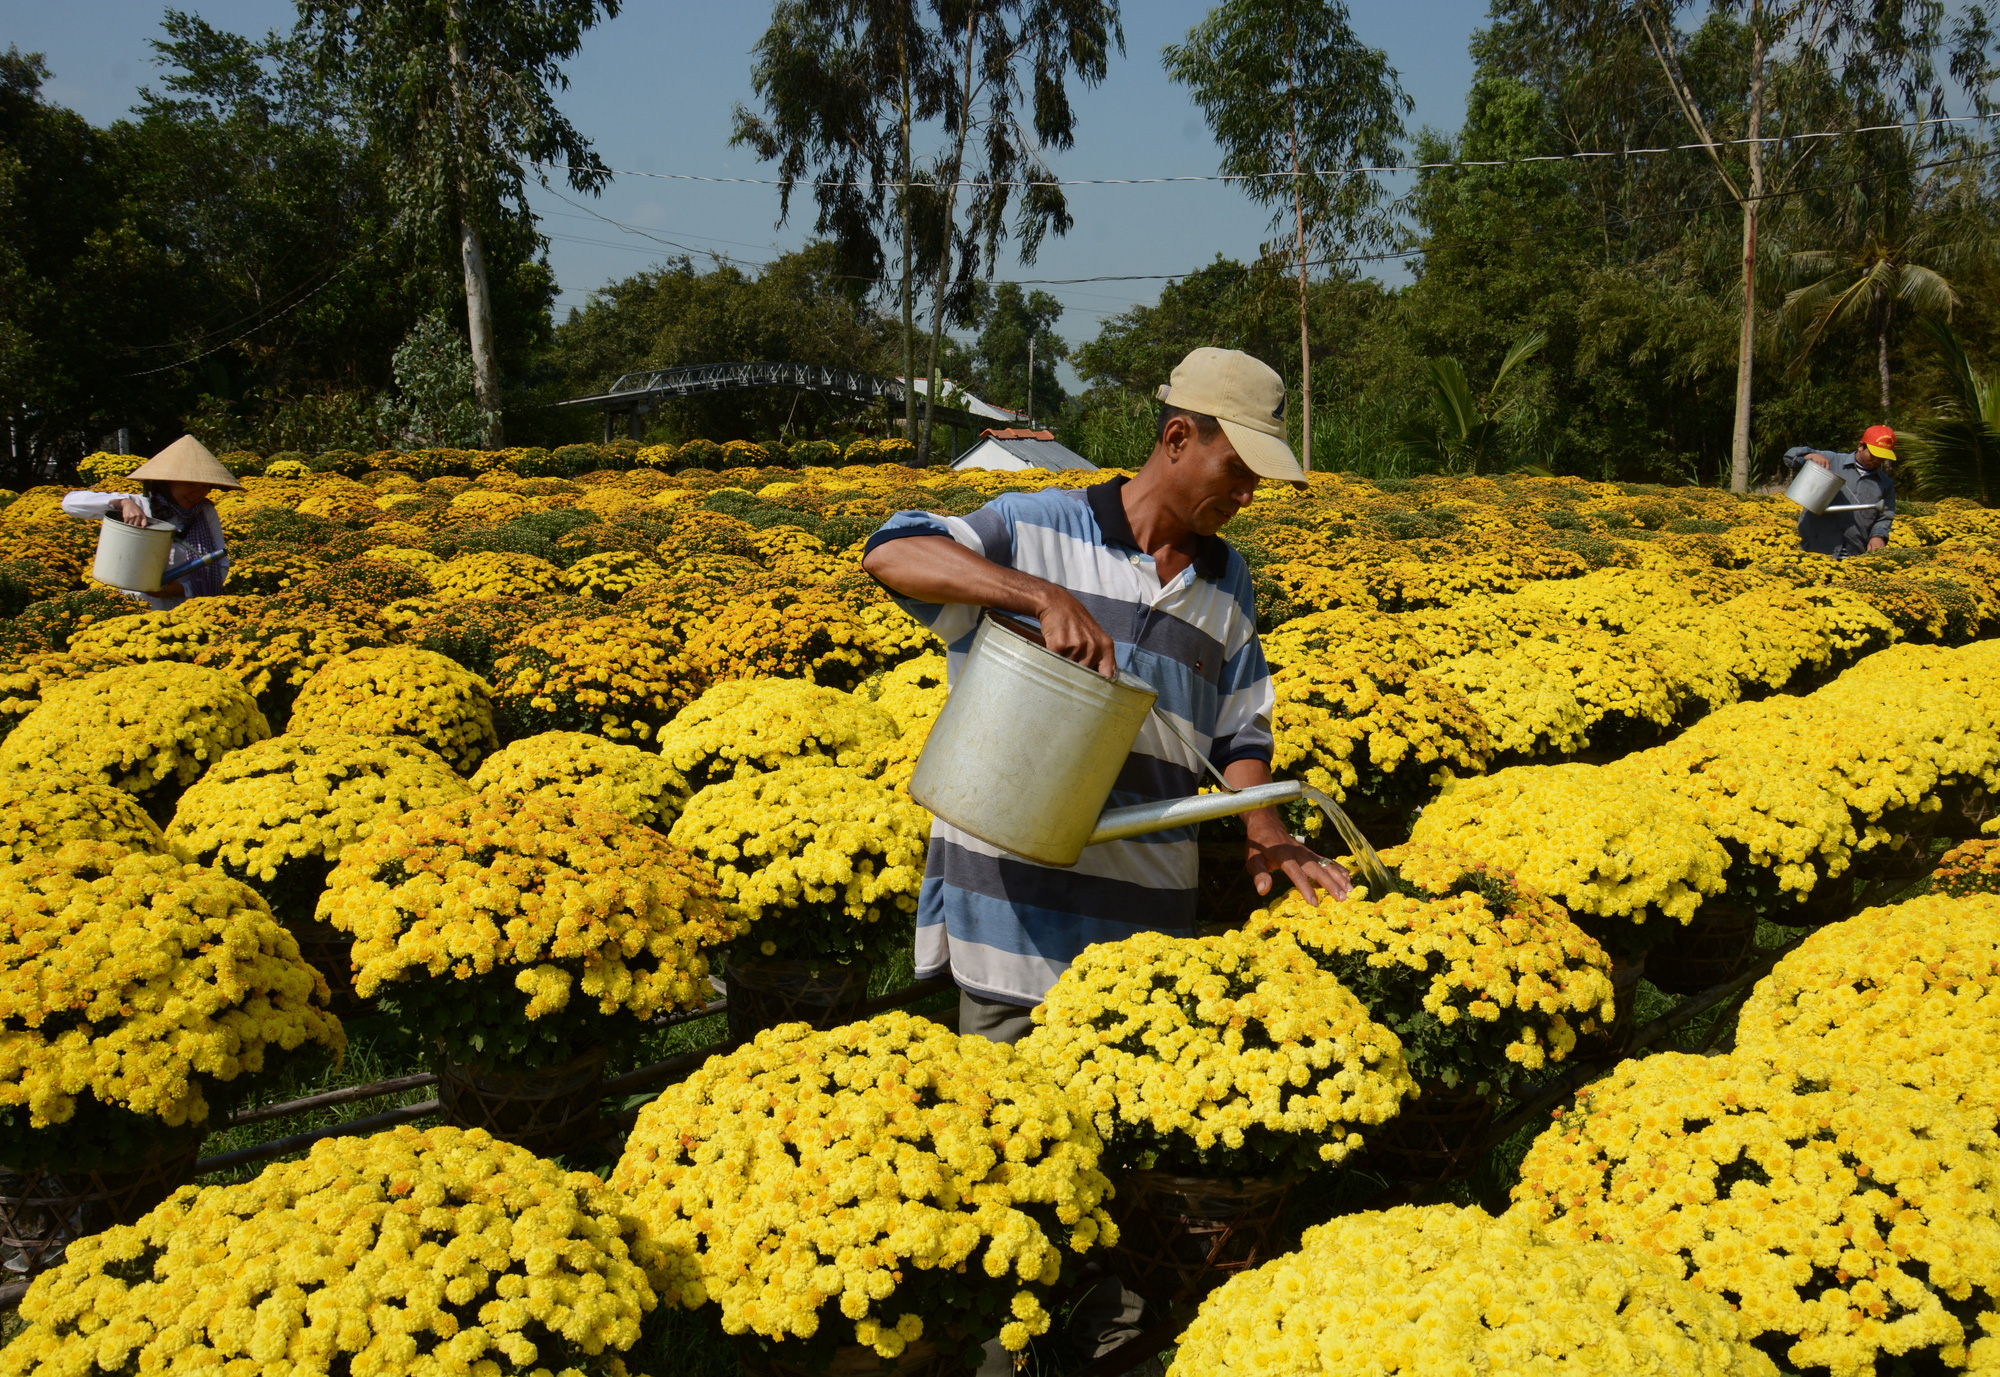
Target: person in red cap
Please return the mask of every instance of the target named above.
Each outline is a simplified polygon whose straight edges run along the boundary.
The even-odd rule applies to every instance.
[[[1895,460],[1895,431],[1887,425],[1868,427],[1852,454],[1803,446],[1790,448],[1781,460],[1789,470],[1811,461],[1840,475],[1844,484],[1840,505],[1855,505],[1866,509],[1822,514],[1801,512],[1797,526],[1802,551],[1838,558],[1881,550],[1887,544],[1895,512],[1895,484],[1888,466]]]

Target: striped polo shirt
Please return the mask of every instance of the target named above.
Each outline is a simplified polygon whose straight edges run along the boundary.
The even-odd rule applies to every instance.
[[[870,537],[866,549],[908,536],[947,536],[997,564],[1043,578],[1072,592],[1116,643],[1117,665],[1158,690],[1157,708],[1219,768],[1239,758],[1271,759],[1272,687],[1257,632],[1251,576],[1243,560],[1221,538],[1205,538],[1192,565],[1162,587],[1153,558],[1138,547],[1122,507],[1122,477],[1088,489],[1005,495],[962,518],[917,511],[899,512]],[[1073,868],[1050,867],[1007,853],[936,819],[917,914],[915,965],[920,979],[950,969],[959,986],[990,999],[1032,1007],[1086,946],[1150,930],[1190,935],[1194,926],[1198,859],[1193,827],[1089,846]],[[1201,779],[1200,760],[1149,716],[1106,805],[1119,806],[1194,795]],[[955,679],[972,644],[982,608],[929,604],[898,596],[895,600],[946,643],[949,677]]]

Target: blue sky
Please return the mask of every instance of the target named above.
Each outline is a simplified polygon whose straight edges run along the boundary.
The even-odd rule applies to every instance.
[[[769,14],[765,3],[697,4],[626,0],[620,17],[591,32],[573,62],[563,108],[613,168],[720,176],[764,176],[768,170],[728,142],[733,104],[750,99],[750,51]],[[596,217],[602,216],[694,248],[755,262],[802,243],[810,226],[809,198],[800,198],[793,221],[779,228],[775,189],[621,177],[599,198],[569,196],[588,210],[537,189],[532,202],[543,219],[561,292],[559,314],[600,285],[670,257],[677,251]],[[1031,269],[1003,253],[996,278],[1054,278],[1186,271],[1220,254],[1248,258],[1265,235],[1266,213],[1226,184],[1073,188],[1070,200],[1077,224],[1066,239],[1048,241]],[[1125,6],[1126,53],[1099,88],[1078,94],[1078,146],[1052,161],[1064,177],[1100,178],[1214,173],[1217,151],[1186,92],[1165,80],[1158,53],[1205,14],[1211,0],[1140,0]],[[0,41],[45,53],[53,75],[46,94],[101,125],[126,113],[140,86],[156,77],[148,40],[158,36],[162,5],[148,0],[0,0]],[[1472,71],[1466,43],[1485,15],[1485,0],[1351,0],[1354,24],[1364,40],[1385,49],[1416,105],[1411,124],[1457,129]],[[1061,330],[1072,341],[1094,336],[1103,318],[1157,297],[1155,283],[1119,282],[1049,287],[1066,306]],[[294,12],[288,0],[180,0],[181,5],[221,27],[252,33],[290,24]]]

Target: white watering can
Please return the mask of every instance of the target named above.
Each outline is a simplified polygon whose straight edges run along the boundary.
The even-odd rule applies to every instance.
[[[1287,780],[1240,790],[1229,785],[1156,707],[1156,690],[1123,671],[1114,681],[1045,648],[1034,630],[988,611],[920,757],[908,787],[913,799],[954,826],[1005,851],[1051,866],[1074,866],[1086,846],[1176,828],[1306,798],[1327,814],[1355,857],[1372,894],[1383,895],[1393,888],[1387,869],[1357,828],[1331,799],[1299,781]],[[1110,809],[1103,807],[1149,713],[1198,757],[1223,792]]]
[[[1784,496],[1807,512],[1818,515],[1840,512],[1881,509],[1882,503],[1830,505],[1843,491],[1844,481],[1838,474],[1807,459],[1785,491]]]
[[[123,590],[153,593],[184,575],[221,558],[224,551],[214,551],[171,569],[166,568],[177,529],[166,522],[149,522],[145,527],[132,525],[117,517],[107,516],[102,520],[91,574],[97,581]]]

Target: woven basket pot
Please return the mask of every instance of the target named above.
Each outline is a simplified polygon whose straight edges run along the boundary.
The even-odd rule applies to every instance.
[[[1458,1175],[1471,1160],[1480,1136],[1495,1112],[1493,1099],[1472,1089],[1453,1089],[1438,1082],[1424,1082],[1417,1100],[1405,1102],[1395,1118],[1370,1130],[1367,1141],[1368,1163],[1399,1181],[1426,1185],[1442,1183]]]
[[[849,1345],[836,1350],[830,1362],[810,1365],[777,1357],[753,1341],[740,1338],[736,1344],[740,1367],[745,1377],[971,1377],[972,1370],[954,1355],[941,1352],[927,1339],[913,1341],[896,1359],[884,1359],[867,1346]]]
[[[760,1031],[786,1023],[803,1022],[820,1031],[856,1020],[866,999],[872,967],[860,960],[849,964],[787,960],[745,960],[731,956],[725,974],[728,1032],[732,1041],[747,1041]]]
[[[1256,1267],[1284,1250],[1279,1242],[1286,1204],[1297,1176],[1289,1174],[1273,1178],[1223,1179],[1178,1176],[1156,1171],[1130,1171],[1114,1178],[1117,1192],[1110,1205],[1120,1231],[1116,1270],[1132,1289],[1148,1299],[1171,1302],[1201,1296],[1236,1272]]]
[[[1642,954],[1638,959],[1628,962],[1613,958],[1609,974],[1613,986],[1615,1015],[1612,1023],[1595,1034],[1580,1040],[1580,1051],[1596,1057],[1620,1057],[1628,1049],[1633,1030],[1639,980],[1646,974],[1649,954]]]
[[[156,1145],[136,1167],[116,1170],[91,1167],[19,1169],[0,1165],[0,1266],[19,1277],[31,1277],[62,1262],[67,1244],[115,1225],[131,1225],[187,1182],[198,1157],[203,1133],[178,1133]]]
[[[1678,927],[1670,939],[1646,953],[1645,976],[1658,988],[1669,993],[1691,995],[1725,983],[1746,969],[1754,956],[1758,917],[1755,910],[1712,901],[1703,907],[1688,924]]]
[[[1986,790],[1973,781],[1951,784],[1940,790],[1942,806],[1937,818],[1937,834],[1958,842],[1980,836],[1982,827],[2000,810],[2000,795]]]
[[[1926,869],[1930,842],[1939,830],[1941,815],[1937,812],[1920,812],[1912,807],[1887,811],[1877,823],[1893,834],[1893,840],[1854,852],[1851,873],[1857,879],[1870,882],[1919,877]]]
[[[329,987],[333,1012],[344,1018],[374,1011],[374,1001],[360,999],[355,988],[355,969],[352,959],[354,936],[317,919],[286,923],[297,942],[302,958],[321,972]]]
[[[457,1062],[440,1050],[436,1060],[439,1098],[445,1123],[459,1129],[484,1129],[494,1137],[545,1156],[554,1156],[597,1133],[606,1048],[598,1045],[559,1065],[529,1070],[492,1068]]]

